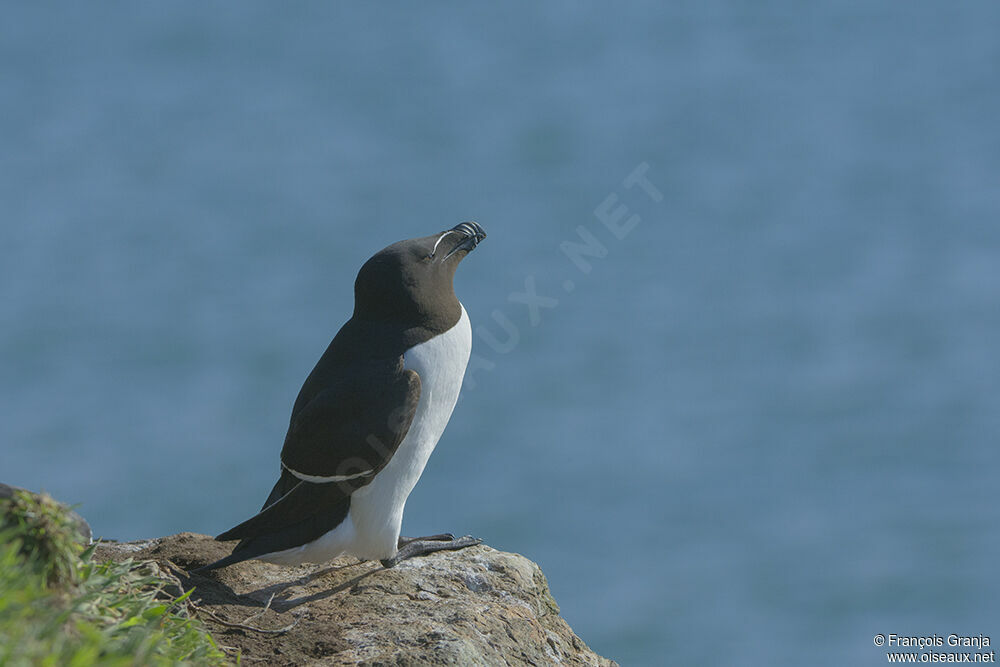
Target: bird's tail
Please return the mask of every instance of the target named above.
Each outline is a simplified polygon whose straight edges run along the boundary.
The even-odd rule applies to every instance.
[[[291,490],[253,517],[215,537],[218,541],[239,540],[231,555],[192,571],[196,573],[202,573],[243,561],[301,546],[318,538],[341,523],[347,515],[350,507],[350,498],[337,483],[315,484],[299,481]]]

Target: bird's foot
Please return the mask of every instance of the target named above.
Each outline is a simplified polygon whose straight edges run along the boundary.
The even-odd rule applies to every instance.
[[[397,544],[397,548],[400,549],[406,545],[415,541],[451,541],[455,539],[454,535],[450,533],[444,533],[429,536],[417,537],[409,537],[399,536]]]
[[[398,551],[393,557],[380,560],[384,568],[390,568],[409,558],[444,550],[456,550],[481,544],[483,540],[469,536],[456,538],[451,534],[442,534],[418,538],[400,538]]]

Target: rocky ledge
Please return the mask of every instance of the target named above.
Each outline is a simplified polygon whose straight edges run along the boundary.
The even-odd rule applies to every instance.
[[[228,546],[203,535],[184,533],[147,541],[101,544],[95,555],[95,560],[150,560],[183,590],[195,589],[189,599],[219,644],[245,664],[416,665],[615,665],[589,649],[561,617],[539,566],[522,556],[480,546],[414,558],[387,570],[377,563],[345,558],[320,566],[282,567],[251,560],[199,576],[186,571],[226,555]]]

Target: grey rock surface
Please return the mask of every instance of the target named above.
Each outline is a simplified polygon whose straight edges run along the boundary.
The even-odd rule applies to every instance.
[[[377,563],[344,558],[319,566],[283,567],[251,560],[200,576],[186,572],[228,554],[228,546],[203,535],[186,533],[140,542],[99,545],[96,559],[156,561],[161,569],[174,573],[185,590],[195,587],[192,599],[216,640],[233,653],[239,651],[243,664],[418,665],[615,665],[589,649],[562,618],[539,566],[522,556],[479,546],[414,558],[387,570]]]

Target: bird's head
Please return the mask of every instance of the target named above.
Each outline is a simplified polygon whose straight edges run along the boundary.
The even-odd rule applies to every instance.
[[[453,280],[458,264],[487,236],[484,230],[477,222],[464,222],[451,229],[429,236],[397,242],[378,252],[362,266],[355,283],[355,302],[354,317],[366,320],[397,322],[417,326],[427,322],[456,321],[460,306],[454,293]]]

